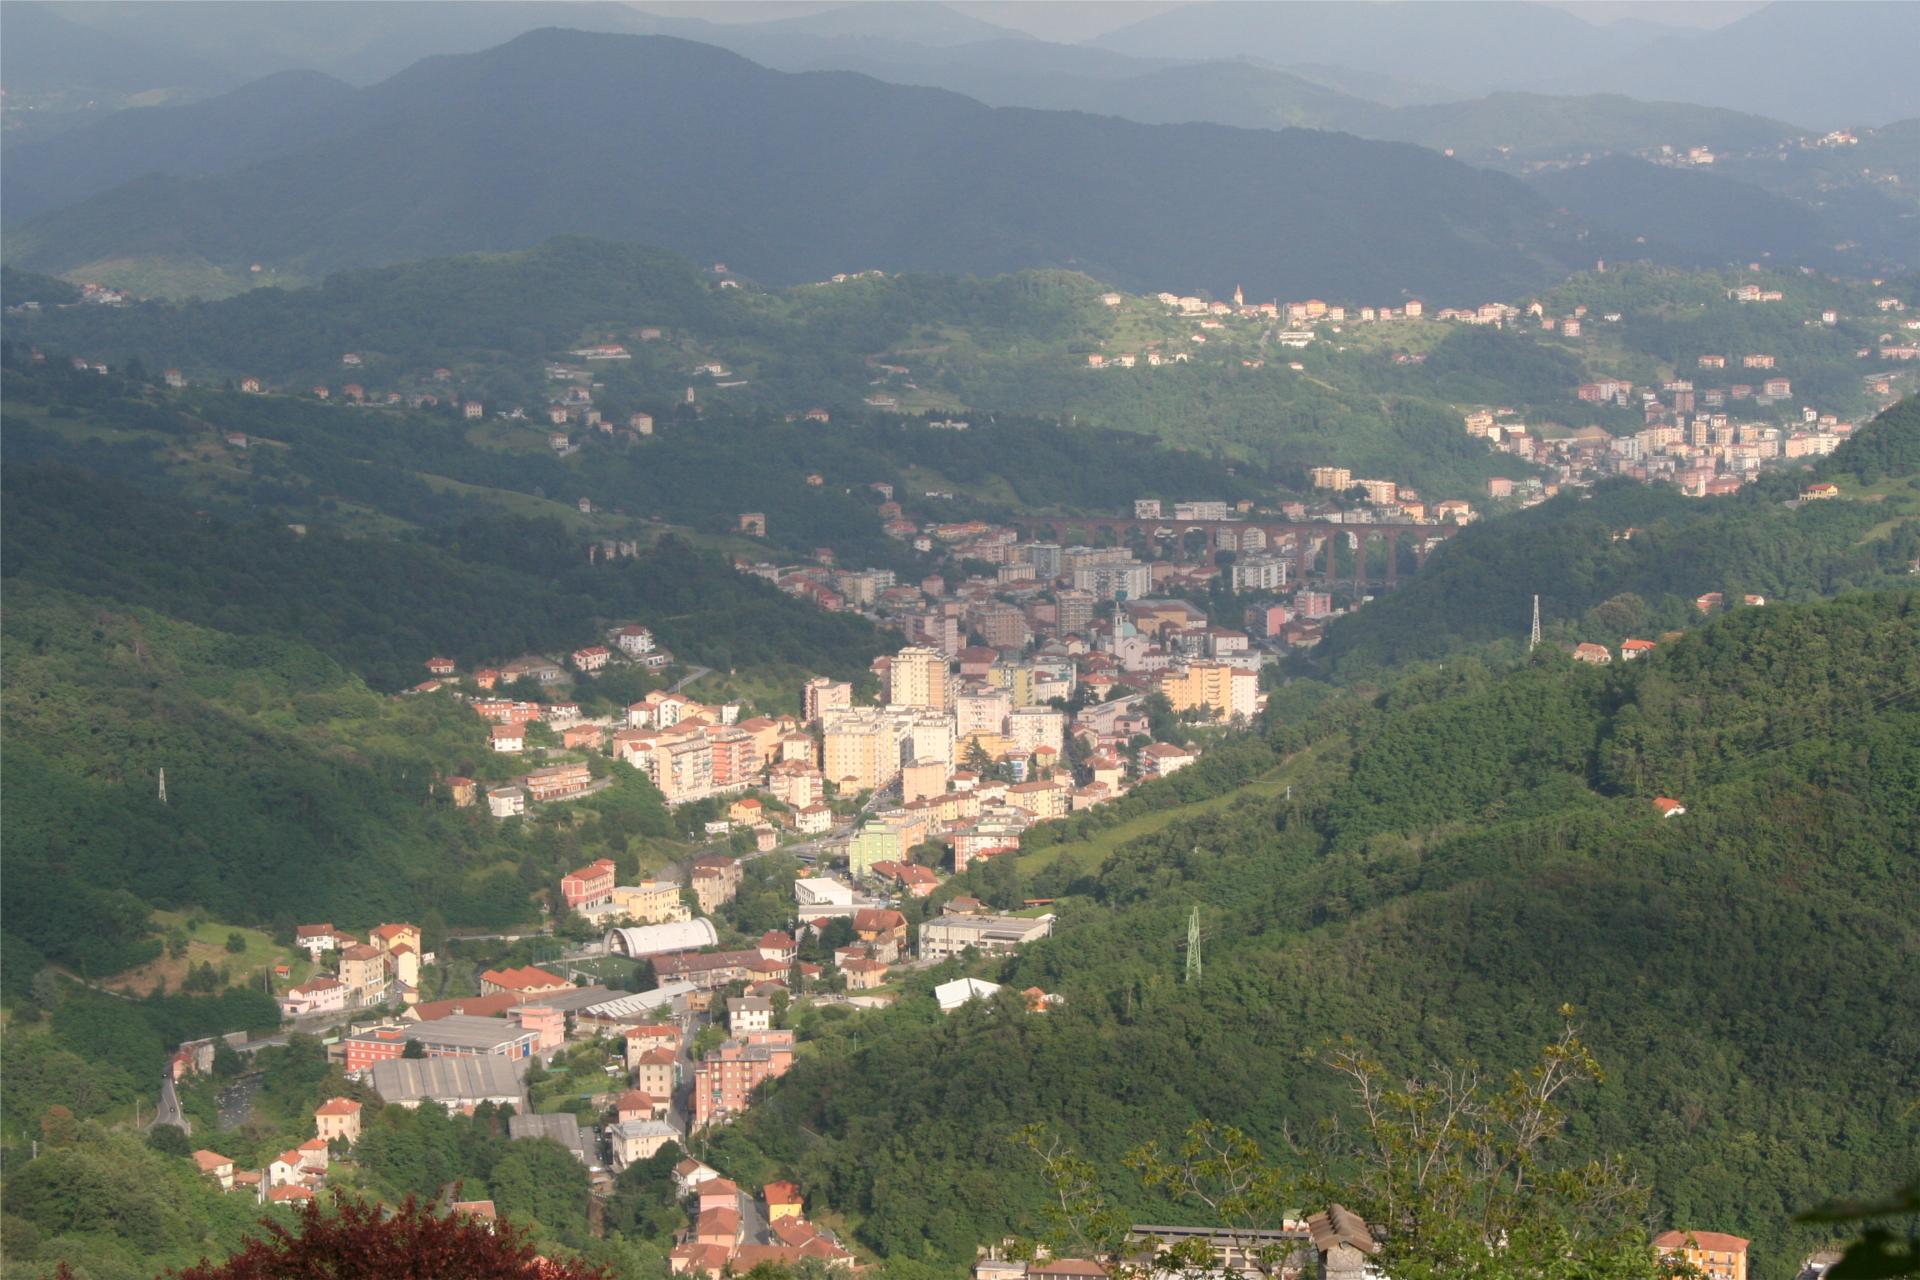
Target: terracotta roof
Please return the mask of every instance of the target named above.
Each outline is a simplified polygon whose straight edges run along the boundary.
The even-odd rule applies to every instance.
[[[212,1173],[222,1167],[230,1167],[233,1162],[230,1158],[213,1151],[204,1149],[193,1152],[193,1157],[201,1173]]]
[[[420,1021],[432,1021],[454,1015],[483,1016],[499,1016],[520,1003],[521,997],[515,992],[501,992],[493,995],[458,997],[439,1001],[423,1002],[412,1006],[411,1011]]]
[[[266,1193],[267,1202],[287,1202],[308,1201],[314,1198],[313,1192],[305,1187],[289,1185],[271,1187]]]
[[[538,987],[566,986],[571,985],[563,978],[532,966],[525,966],[517,969],[489,970],[480,975],[482,982],[512,989],[526,990]]]
[[[1662,1249],[1692,1247],[1711,1251],[1740,1252],[1748,1248],[1749,1240],[1727,1233],[1708,1231],[1689,1232],[1670,1229],[1654,1239],[1655,1246]]]

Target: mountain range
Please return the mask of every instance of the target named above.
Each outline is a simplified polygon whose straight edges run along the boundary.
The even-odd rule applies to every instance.
[[[1414,0],[1352,3],[1306,0],[1288,4],[1195,3],[1163,11],[1079,45],[1040,40],[938,3],[890,0],[755,22],[711,21],[608,3],[385,3],[373,0],[217,4],[203,0],[79,3],[17,0],[11,5],[3,71],[11,92],[69,85],[125,94],[168,88],[203,96],[279,70],[318,70],[365,86],[427,56],[478,51],[547,24],[615,33],[673,35],[724,46],[779,69],[860,69],[893,80],[932,63],[983,83],[945,86],[981,94],[1017,45],[1026,68],[1056,75],[1136,77],[1175,63],[1249,62],[1374,102],[1447,101],[1507,90],[1572,95],[1605,92],[1736,109],[1817,129],[1870,126],[1920,114],[1920,93],[1898,52],[1920,41],[1920,18],[1910,5],[1782,0],[1714,30],[1683,29],[1630,19],[1601,26],[1551,5],[1513,0],[1459,0],[1439,6]]]
[[[1303,130],[1240,130],[1208,125],[1152,126],[1079,114],[990,108],[952,93],[890,85],[847,73],[780,74],[713,47],[674,39],[541,30],[479,54],[430,59],[375,87],[345,95],[322,85],[304,114],[319,140],[210,177],[142,177],[10,232],[8,254],[16,265],[63,272],[131,259],[161,259],[302,276],[453,251],[517,249],[566,232],[645,241],[773,283],[797,282],[862,268],[971,272],[1068,265],[1128,287],[1361,297],[1479,300],[1537,286],[1608,250],[1516,181],[1413,147]],[[261,151],[285,147],[273,130],[255,131],[240,125]],[[32,191],[33,173],[9,175]]]

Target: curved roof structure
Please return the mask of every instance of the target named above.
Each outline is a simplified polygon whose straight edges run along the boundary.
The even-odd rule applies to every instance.
[[[711,921],[703,917],[694,920],[612,929],[606,936],[607,953],[636,959],[669,952],[686,951],[717,945],[717,934]]]

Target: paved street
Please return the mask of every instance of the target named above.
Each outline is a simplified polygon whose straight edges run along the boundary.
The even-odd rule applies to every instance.
[[[191,1134],[191,1124],[182,1110],[171,1072],[164,1071],[153,1125],[173,1125]]]

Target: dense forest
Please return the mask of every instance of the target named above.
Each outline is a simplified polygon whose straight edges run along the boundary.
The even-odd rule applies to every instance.
[[[657,793],[632,769],[615,772],[616,785],[585,808],[530,825],[494,823],[482,810],[451,810],[435,780],[455,771],[484,780],[504,778],[514,765],[488,751],[484,724],[448,697],[384,697],[310,644],[288,636],[226,632],[9,577],[5,633],[9,799],[0,818],[10,873],[3,909],[12,980],[32,977],[34,953],[98,978],[151,958],[160,948],[147,923],[147,905],[201,909],[219,919],[288,931],[297,918],[330,918],[344,927],[435,914],[458,924],[503,926],[535,916],[535,896],[591,849],[630,859],[634,839],[673,833]],[[157,796],[161,769],[166,770],[167,798]]]
[[[923,997],[824,1036],[727,1142],[744,1169],[763,1158],[795,1173],[883,1253],[953,1264],[1009,1230],[1033,1230],[1045,1189],[1012,1137],[1019,1125],[1040,1122],[1092,1157],[1120,1205],[1151,1222],[1174,1210],[1119,1168],[1123,1153],[1207,1116],[1237,1124],[1281,1151],[1343,1105],[1332,1075],[1314,1063],[1322,1046],[1347,1035],[1398,1070],[1470,1057],[1497,1074],[1529,1060],[1571,1002],[1607,1078],[1574,1104],[1570,1142],[1578,1158],[1618,1151],[1653,1189],[1659,1222],[1752,1236],[1756,1277],[1790,1277],[1823,1229],[1789,1224],[1792,1213],[1837,1194],[1868,1193],[1914,1173],[1920,974],[1914,967],[1920,783],[1920,611],[1908,593],[1736,611],[1632,667],[1593,670],[1546,651],[1504,673],[1470,660],[1323,703],[1304,721],[1268,726],[1288,746],[1313,736],[1340,766],[1286,795],[1251,800],[1128,842],[1091,873],[1063,858],[1006,891],[1060,894],[1057,936],[975,973],[1063,994],[1064,1004],[1038,1017],[1009,997],[941,1018]],[[1205,977],[1182,979],[1187,916],[1200,907]],[[1650,801],[1659,793],[1681,797],[1688,812],[1663,821]]]

